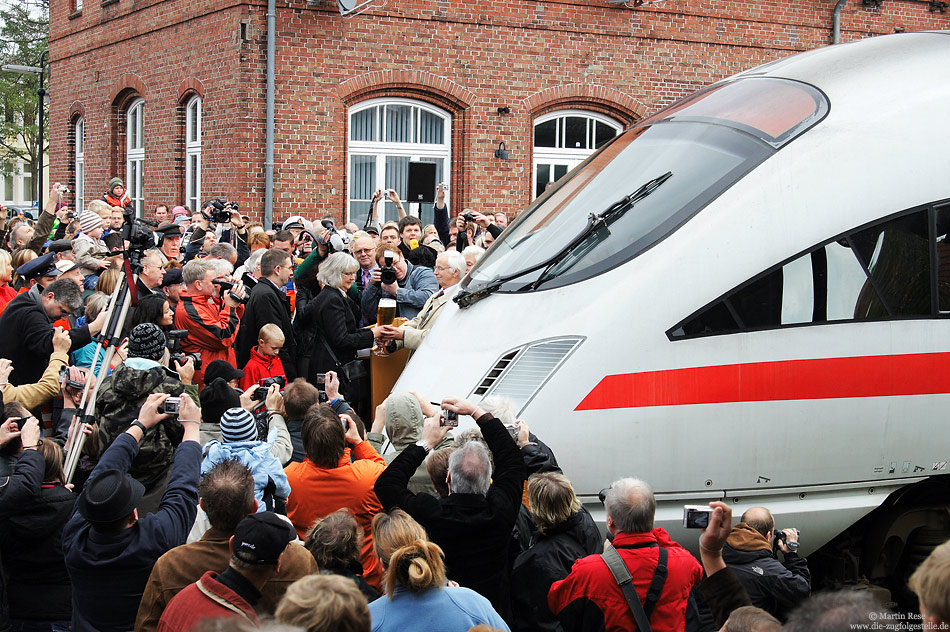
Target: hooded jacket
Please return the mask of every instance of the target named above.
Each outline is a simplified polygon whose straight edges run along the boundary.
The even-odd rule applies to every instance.
[[[785,619],[789,611],[810,595],[810,574],[806,560],[794,552],[785,553],[784,565],[773,556],[770,542],[757,531],[741,521],[733,528],[722,551],[723,560],[734,572],[748,593],[754,606],[760,607],[781,620]]]
[[[176,375],[155,361],[142,358],[129,358],[102,381],[97,399],[95,413],[99,428],[100,450],[104,451],[120,434],[124,433],[136,418],[148,395],[154,393],[166,393],[172,396],[180,396],[185,390]],[[184,430],[177,418],[168,418],[147,431],[139,444],[138,453],[132,463],[130,474],[149,488],[161,480],[162,476],[173,461],[175,450],[182,440]]]
[[[422,427],[425,418],[418,401],[413,394],[406,393],[394,393],[386,401],[386,434],[395,450],[382,455],[387,464],[391,463],[406,447],[414,444],[420,439]],[[427,470],[428,455],[409,480],[408,489],[414,493],[426,493],[436,496],[438,495]],[[386,437],[379,433],[367,433],[367,439],[380,454]],[[454,439],[449,432],[432,451],[454,446]]]
[[[281,463],[272,452],[277,435],[276,429],[272,429],[266,441],[253,441],[226,443],[212,440],[204,448],[205,456],[201,465],[201,475],[206,474],[217,464],[230,459],[237,460],[248,468],[253,476],[255,487],[255,496],[258,501],[258,512],[274,510],[273,506],[267,507],[264,500],[264,494],[269,482],[273,482],[275,488],[273,493],[274,497],[286,500],[290,494],[291,489]]]

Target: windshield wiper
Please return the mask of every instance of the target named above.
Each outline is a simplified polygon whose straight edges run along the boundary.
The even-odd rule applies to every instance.
[[[512,274],[497,278],[474,292],[464,291],[458,292],[453,299],[461,308],[465,308],[490,295],[505,283],[543,268],[544,272],[527,288],[534,289],[544,280],[546,274],[576,248],[593,234],[616,220],[637,203],[650,195],[673,175],[671,171],[650,180],[631,193],[616,201],[600,214],[589,213],[587,224],[579,234],[553,256],[533,266]]]

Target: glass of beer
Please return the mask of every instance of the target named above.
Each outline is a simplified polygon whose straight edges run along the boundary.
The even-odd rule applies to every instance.
[[[381,298],[378,304],[377,317],[377,325],[379,326],[392,324],[396,316],[396,300],[389,298]],[[386,349],[387,341],[378,341],[372,352],[376,355],[382,357],[390,355]]]

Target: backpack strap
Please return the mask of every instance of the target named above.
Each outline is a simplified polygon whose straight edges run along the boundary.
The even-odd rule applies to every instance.
[[[638,632],[652,632],[648,616],[644,609],[639,596],[632,582],[632,577],[626,565],[614,547],[609,542],[601,556],[610,570],[615,580],[621,589],[636,622]]]
[[[658,564],[648,591],[645,607],[645,611],[648,618],[652,616],[653,611],[659,599],[666,581],[668,570],[668,552],[666,548],[660,547],[659,552]]]

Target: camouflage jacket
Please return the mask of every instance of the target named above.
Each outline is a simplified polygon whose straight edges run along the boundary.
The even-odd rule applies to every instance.
[[[154,393],[167,393],[172,396],[180,396],[185,390],[176,374],[153,361],[131,358],[117,368],[103,380],[96,402],[95,415],[99,427],[100,453],[106,449],[119,435],[127,430],[136,418],[148,395]],[[182,442],[183,430],[177,419],[167,419],[147,431],[139,445],[139,451],[132,463],[130,474],[145,485],[147,489],[157,483],[173,461],[175,449]]]

